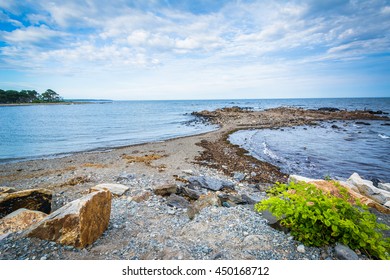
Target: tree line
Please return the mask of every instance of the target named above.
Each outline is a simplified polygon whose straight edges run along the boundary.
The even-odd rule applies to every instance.
[[[23,103],[47,103],[64,102],[63,98],[53,90],[49,89],[42,93],[38,93],[37,91],[33,90],[23,90],[19,91],[15,90],[4,90],[0,89],[0,104]]]

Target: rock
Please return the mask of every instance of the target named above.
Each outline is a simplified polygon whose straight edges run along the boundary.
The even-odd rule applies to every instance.
[[[222,192],[218,192],[217,194],[219,198],[222,203],[225,202],[233,203],[233,205],[242,204],[246,204],[246,201],[242,199],[241,195],[237,194],[227,194]]]
[[[135,175],[133,174],[127,174],[125,173],[117,177],[116,181],[118,182],[121,181],[129,181],[135,179]]]
[[[378,183],[378,188],[386,191],[390,192],[390,183]]]
[[[190,203],[184,198],[175,194],[171,194],[167,199],[167,204],[172,207],[175,207],[181,209],[185,209],[189,207]]]
[[[332,125],[331,128],[334,129],[340,129],[340,127],[336,125]]]
[[[182,172],[186,174],[193,175],[194,174],[193,170],[182,170]]]
[[[242,198],[245,202],[245,204],[248,204],[253,205],[257,203],[261,200],[259,196],[252,195],[242,194]]]
[[[131,197],[130,197],[132,201],[134,201],[138,203],[148,200],[152,194],[150,191],[146,191],[138,195]]]
[[[29,227],[34,224],[38,222],[47,216],[47,214],[42,212],[30,210],[23,208],[21,208],[9,214],[0,220],[0,235],[11,232],[15,232],[27,229]]]
[[[0,219],[7,215],[21,208],[25,208],[31,210],[35,210],[43,212],[49,214],[51,210],[52,192],[46,189],[28,189],[30,190],[16,191],[18,192],[8,193],[0,196]]]
[[[387,202],[383,205],[386,206],[388,208],[390,208],[390,201]]]
[[[194,189],[193,189],[186,187],[180,187],[178,190],[178,194],[183,195],[181,196],[187,197],[192,200],[195,200],[199,199],[199,198],[202,193]]]
[[[335,112],[340,111],[340,109],[332,107],[322,107],[317,109],[318,111],[322,111]]]
[[[175,185],[165,185],[161,186],[158,186],[153,189],[154,194],[162,196],[168,196],[177,192],[177,186]]]
[[[305,246],[301,244],[301,246],[300,244],[297,248],[297,251],[301,253],[305,253]]]
[[[340,260],[359,260],[359,258],[357,254],[347,246],[341,244],[337,244],[335,247],[335,253],[336,257]]]
[[[365,125],[368,126],[372,124],[369,123],[360,121],[356,121],[358,122],[355,122],[355,124]]]
[[[193,219],[195,216],[197,214],[204,208],[211,206],[221,206],[221,202],[216,193],[211,192],[207,193],[209,194],[201,195],[199,199],[189,206],[187,210],[187,213],[190,219]]]
[[[129,187],[121,184],[114,184],[108,183],[104,183],[95,186],[90,189],[90,191],[97,191],[106,190],[110,191],[113,195],[118,196],[122,196],[125,192],[129,190]]]
[[[29,237],[34,237],[46,240],[54,241],[63,245],[73,246],[79,248],[83,248],[97,240],[100,236],[107,228],[109,223],[111,210],[111,203],[112,195],[110,191],[105,190],[103,191],[93,192],[79,199],[72,201],[49,215],[45,218],[27,230],[23,235]]]
[[[267,220],[269,226],[277,230],[282,231],[285,233],[287,233],[289,230],[285,227],[280,224],[281,219],[279,219],[273,215],[270,211],[266,210],[261,212],[262,216]]]
[[[357,173],[353,173],[349,179],[348,178],[347,182],[351,183],[357,187],[360,193],[366,196],[383,205],[384,204],[388,201],[390,200],[390,192],[375,187],[371,181],[365,180],[360,177]]]
[[[238,181],[241,181],[245,179],[246,175],[240,172],[234,172],[233,174],[233,178]]]
[[[211,190],[216,191],[217,191],[227,188],[225,189],[230,189],[234,190],[234,184],[231,182],[211,177],[201,176],[193,176],[188,179],[188,180],[192,185]]]
[[[6,194],[10,193],[15,192],[15,189],[14,188],[6,187],[0,187],[0,195],[2,194]]]

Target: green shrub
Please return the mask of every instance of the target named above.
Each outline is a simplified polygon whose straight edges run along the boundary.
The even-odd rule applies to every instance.
[[[351,248],[360,250],[372,258],[386,259],[390,259],[390,238],[384,238],[381,231],[389,228],[387,225],[376,223],[376,216],[372,214],[368,211],[366,206],[357,201],[353,205],[349,202],[351,198],[347,190],[339,185],[335,184],[339,191],[339,197],[332,195],[317,188],[313,185],[302,182],[297,183],[283,184],[276,184],[273,188],[268,191],[270,197],[256,204],[255,208],[258,212],[268,210],[281,220],[281,224],[291,230],[291,234],[298,240],[306,245],[313,246],[322,246],[339,242],[349,246]]]

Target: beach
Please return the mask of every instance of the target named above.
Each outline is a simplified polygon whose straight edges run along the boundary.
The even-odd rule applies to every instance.
[[[297,108],[278,108],[261,111],[253,111],[235,107],[193,113],[202,121],[218,125],[218,130],[197,135],[100,151],[83,152],[61,157],[2,164],[0,172],[0,185],[20,190],[35,188],[44,188],[53,192],[52,211],[58,209],[67,203],[86,195],[91,187],[104,183],[120,183],[130,188],[124,195],[113,198],[109,227],[96,242],[82,250],[34,238],[22,238],[16,233],[5,236],[0,240],[0,259],[7,259],[334,259],[333,247],[316,248],[310,247],[297,251],[300,244],[288,235],[269,227],[264,217],[253,211],[253,202],[265,198],[265,190],[276,182],[286,182],[289,174],[282,173],[279,168],[248,155],[245,150],[229,143],[226,138],[236,130],[288,127],[303,125],[315,125],[324,120],[375,120],[388,121],[388,117],[363,111],[304,110]],[[173,185],[182,190],[188,186],[191,177],[201,176],[229,182],[234,186],[234,191],[225,194],[249,198],[236,204],[214,207],[205,207],[191,219],[188,215],[186,203],[179,199],[173,202],[171,197],[158,195],[153,191],[157,186]],[[189,204],[195,201],[186,197]],[[176,196],[182,197],[181,193],[177,191]],[[360,254],[361,259],[368,258]]]

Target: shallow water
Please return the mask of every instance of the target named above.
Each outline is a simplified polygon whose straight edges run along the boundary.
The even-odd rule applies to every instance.
[[[269,162],[280,167],[283,172],[314,178],[323,178],[327,176],[334,178],[348,178],[354,171],[367,179],[377,178],[386,182],[390,182],[390,127],[386,121],[365,121],[361,123],[357,121],[348,121],[346,122],[325,122],[317,126],[301,126],[293,128],[271,129],[243,131],[239,131],[231,135],[229,139],[232,143],[239,145],[255,157],[261,160]]]
[[[191,135],[216,129],[217,127],[193,122],[195,118],[189,114],[194,111],[211,110],[218,108],[235,106],[248,107],[258,110],[282,106],[292,106],[305,108],[334,107],[351,110],[358,109],[366,109],[390,111],[390,98],[361,98],[359,99],[272,99],[250,100],[223,100],[149,101],[127,101],[97,104],[20,106],[10,107],[0,107],[0,163],[12,161],[55,156],[77,152],[99,149],[108,149],[113,147],[130,145],[153,141],[159,141],[180,136]]]

